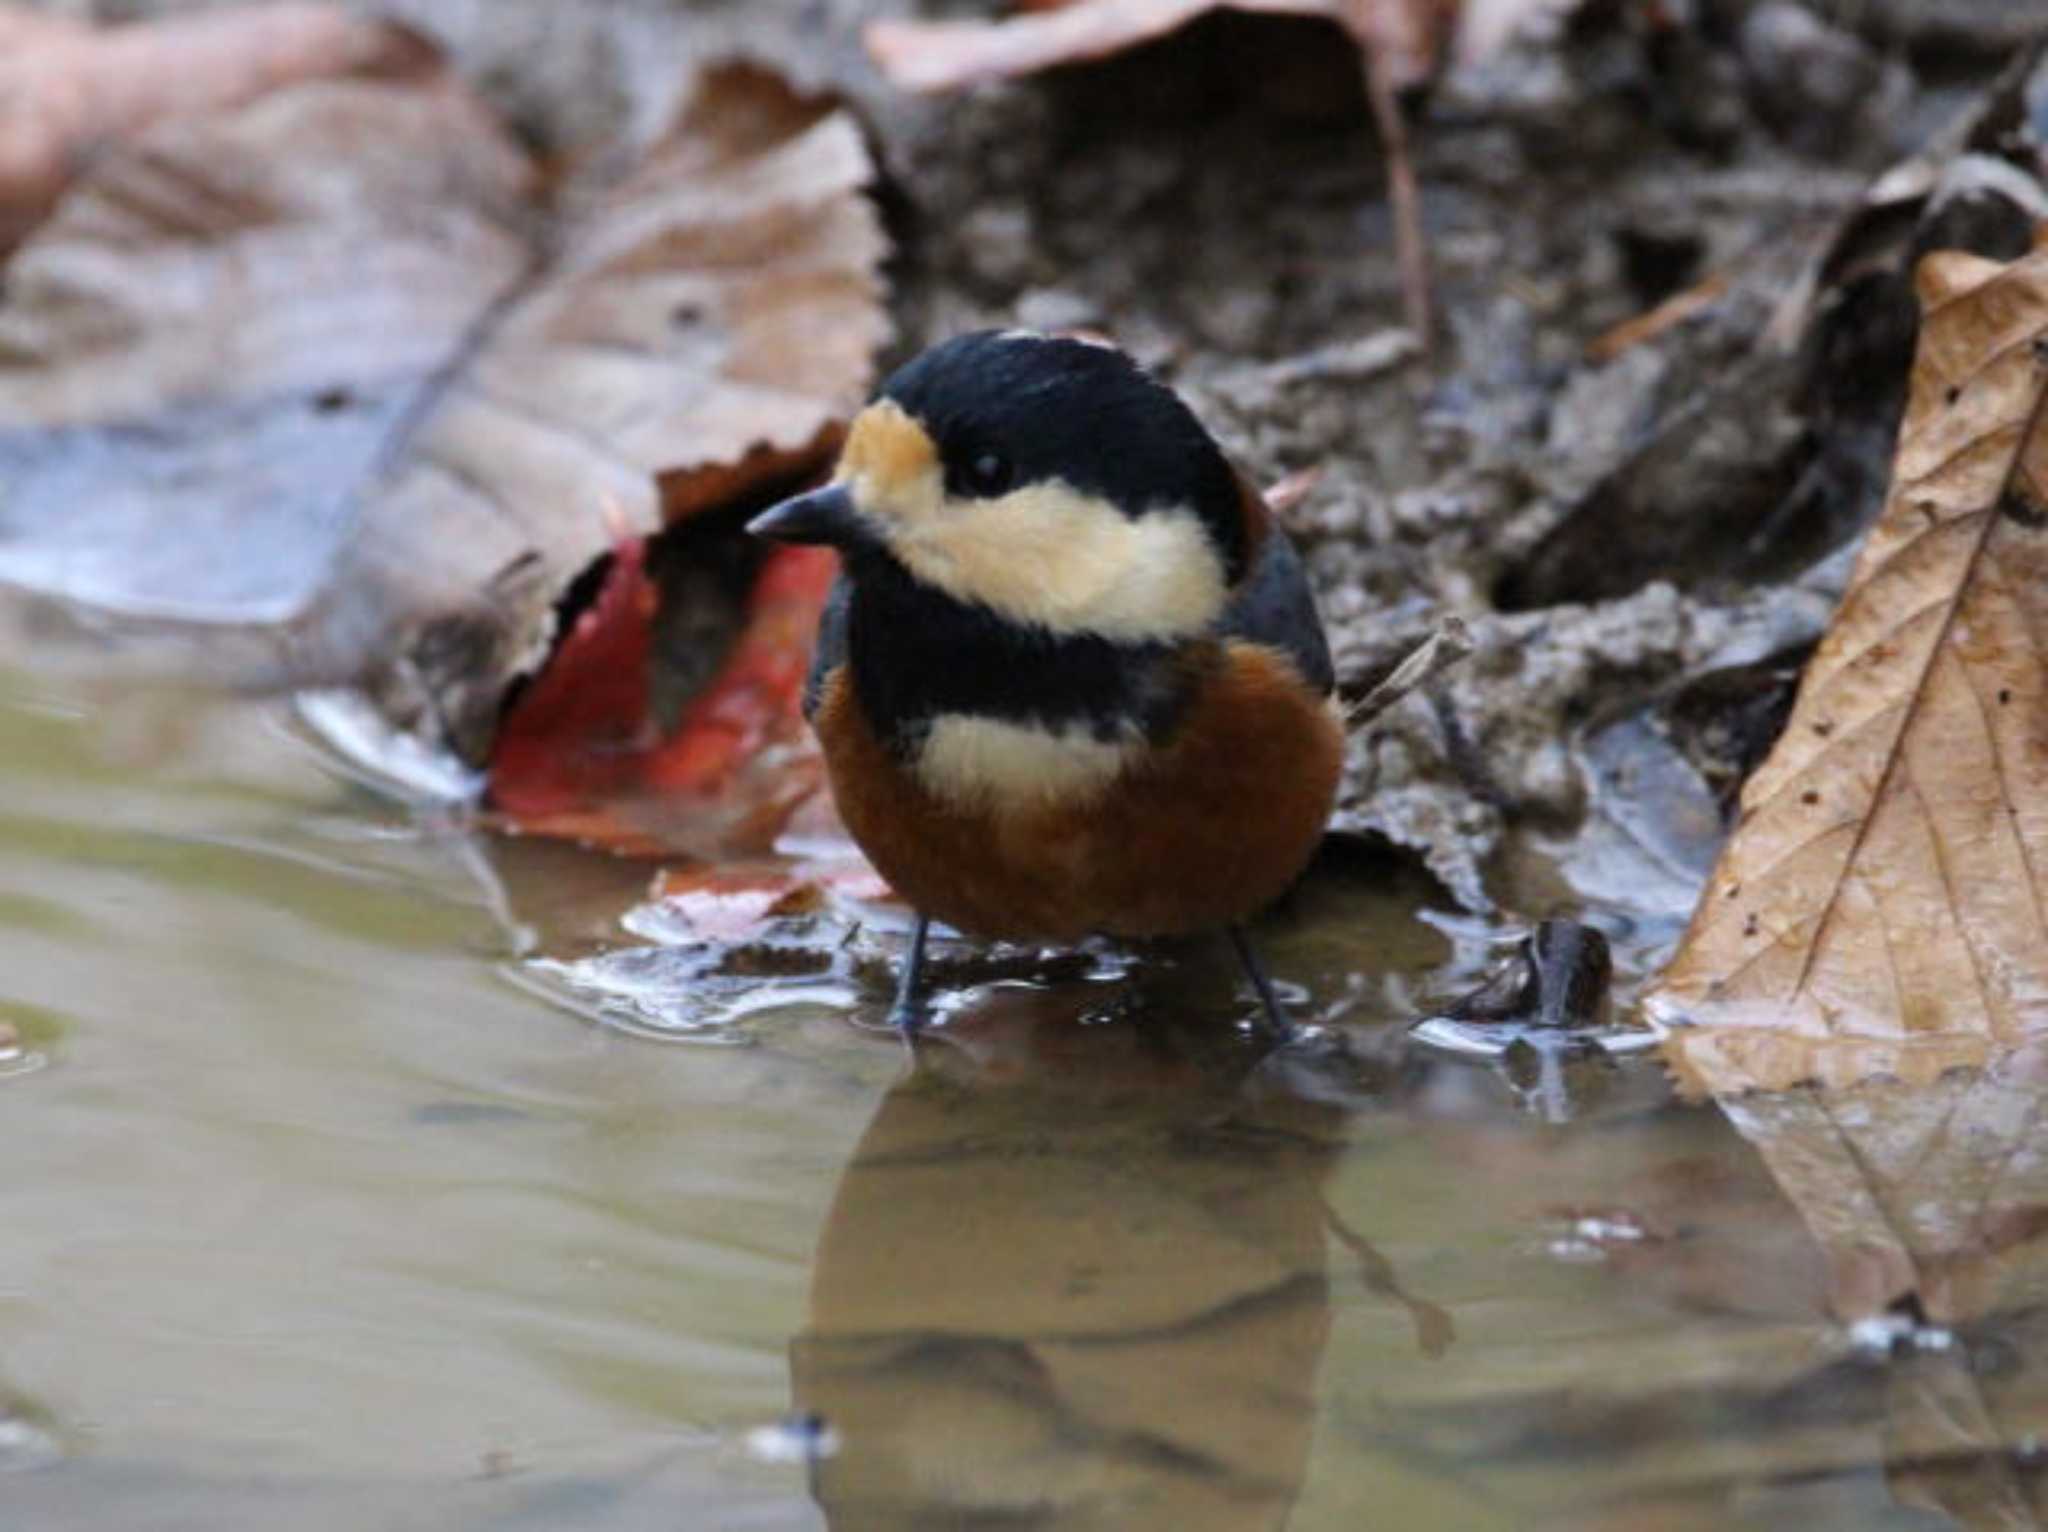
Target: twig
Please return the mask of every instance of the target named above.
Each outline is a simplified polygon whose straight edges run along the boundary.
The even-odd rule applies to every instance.
[[[1315,464],[1289,473],[1263,490],[1263,498],[1269,511],[1276,517],[1284,521],[1312,492],[1324,476],[1326,470],[1322,464]]]
[[[1456,1340],[1455,1325],[1450,1315],[1438,1305],[1405,1293],[1390,1262],[1379,1250],[1341,1218],[1327,1198],[1322,1199],[1326,1228],[1355,1258],[1362,1283],[1373,1294],[1391,1299],[1406,1308],[1414,1325],[1418,1349],[1430,1360],[1442,1356]]]
[[[1725,272],[1716,272],[1697,283],[1668,297],[1652,308],[1614,325],[1589,342],[1585,349],[1587,361],[1605,364],[1633,347],[1655,339],[1674,327],[1712,307],[1728,290],[1729,278]]]
[[[1467,657],[1475,646],[1465,622],[1456,616],[1444,617],[1433,633],[1360,701],[1347,710],[1346,722],[1354,728],[1381,714],[1412,693],[1424,687]]]
[[[1356,0],[1358,19],[1354,29],[1360,40],[1367,96],[1386,159],[1398,265],[1406,320],[1419,342],[1426,361],[1435,354],[1434,314],[1427,252],[1422,227],[1419,191],[1406,127],[1391,74],[1389,44],[1376,17],[1374,0]]]

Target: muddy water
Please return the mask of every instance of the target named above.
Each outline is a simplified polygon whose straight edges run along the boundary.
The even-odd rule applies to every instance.
[[[0,1015],[20,1036],[0,1065],[0,1524],[10,1528],[1162,1528],[1938,1526],[1886,1462],[1897,1369],[1857,1360],[1823,1318],[1821,1268],[1798,1216],[1719,1114],[1675,1105],[1645,1065],[1575,1079],[1573,1122],[1543,1122],[1489,1069],[1409,1055],[1398,1022],[1468,980],[1484,955],[1471,931],[1384,865],[1336,858],[1263,934],[1275,967],[1328,1024],[1323,1045],[1261,1061],[1226,966],[1194,953],[1138,975],[1110,962],[1061,983],[990,982],[972,991],[919,1061],[868,1028],[881,998],[861,972],[677,1042],[602,1023],[587,995],[565,1004],[514,946],[571,957],[611,944],[648,871],[553,847],[477,840],[340,782],[267,711],[0,676]]]

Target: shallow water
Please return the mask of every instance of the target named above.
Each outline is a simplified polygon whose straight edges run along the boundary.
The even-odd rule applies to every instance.
[[[0,1018],[20,1033],[20,1054],[0,1064],[0,1506],[6,1528],[1160,1528],[1946,1526],[1903,1455],[1899,1400],[1922,1361],[1864,1361],[1825,1317],[1826,1271],[1798,1213],[1719,1111],[1676,1105],[1647,1061],[1573,1078],[1574,1120],[1546,1123],[1490,1068],[1411,1053],[1400,1023],[1474,978],[1483,944],[1411,879],[1367,858],[1334,858],[1262,933],[1273,966],[1327,1024],[1322,1044],[1262,1062],[1222,956],[1139,964],[1099,957],[1080,978],[973,988],[917,1062],[871,1024],[882,1000],[870,968],[680,1041],[617,1025],[534,962],[616,947],[650,869],[543,844],[481,840],[339,782],[271,710],[15,675],[0,678]],[[2024,1330],[2008,1326],[2001,1353],[2026,1372]]]

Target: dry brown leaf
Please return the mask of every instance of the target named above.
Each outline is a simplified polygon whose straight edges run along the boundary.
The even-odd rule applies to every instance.
[[[284,85],[320,76],[401,74],[433,65],[433,52],[408,30],[317,4],[275,4],[233,8],[139,25],[101,28],[13,7],[0,8],[0,252],[41,219],[91,152],[110,140],[129,138],[156,120],[231,108]]]
[[[233,113],[166,124],[101,160],[12,264],[0,334],[0,577],[130,615],[212,624],[208,647],[255,682],[343,683],[368,677],[400,723],[435,723],[473,759],[481,758],[504,689],[547,645],[556,595],[593,556],[702,500],[804,471],[830,449],[837,423],[863,393],[886,326],[877,271],[885,245],[864,190],[871,166],[852,120],[749,67],[708,74],[679,122],[628,173],[564,222],[534,201],[534,168],[481,107],[449,83],[323,82],[271,94]]]
[[[1841,607],[1807,671],[1783,738],[1743,791],[1743,812],[1678,953],[1647,999],[1652,1016],[1671,1025],[1673,1058],[1691,1082],[1718,1092],[1781,1087],[1806,1078],[1837,1086],[1882,1074],[1923,1082],[2043,1032],[2048,1019],[2048,633],[2048,243],[2008,266],[1949,252],[1927,257],[1917,278],[1925,316],[1886,509],[1865,543]]]
[[[1458,8],[1457,0],[1075,0],[1052,9],[1036,7],[1002,21],[876,21],[864,34],[869,52],[889,80],[901,89],[934,93],[1031,74],[1052,67],[1098,59],[1165,36],[1214,11],[1225,10],[1326,19],[1348,29],[1363,47],[1381,52],[1394,89],[1420,84],[1435,74]]]

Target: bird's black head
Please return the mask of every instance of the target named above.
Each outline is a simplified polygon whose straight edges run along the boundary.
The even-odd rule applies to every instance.
[[[956,499],[995,498],[1020,488],[1058,482],[1133,519],[1149,513],[1190,513],[1202,523],[1229,564],[1242,564],[1245,536],[1237,479],[1212,437],[1175,393],[1151,377],[1125,352],[1103,343],[1017,331],[983,331],[957,337],[925,352],[886,380],[878,398],[895,403],[928,433],[936,447],[947,493]]]
[[[1183,402],[1122,352],[1104,344],[1017,331],[960,335],[929,350],[892,375],[852,426],[833,485],[769,512],[754,524],[765,535],[838,545],[856,582],[876,559],[953,598],[1056,634],[1086,634],[1121,641],[1169,641],[1203,630],[1216,618],[1248,558],[1248,532],[1239,480],[1218,446]]]

